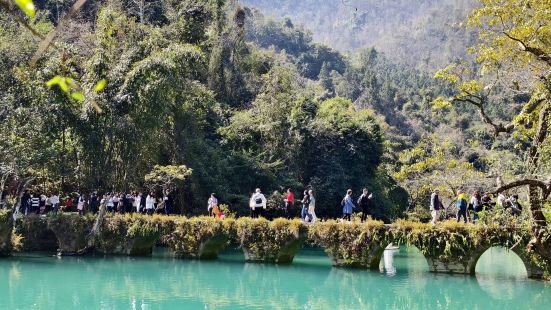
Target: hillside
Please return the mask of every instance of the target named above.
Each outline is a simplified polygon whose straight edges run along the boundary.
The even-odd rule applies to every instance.
[[[240,0],[242,5],[259,8],[264,14],[277,19],[287,17],[311,31],[315,41],[337,49],[344,53],[349,53],[357,49],[368,46],[374,46],[393,60],[425,70],[434,71],[452,61],[465,57],[467,47],[473,43],[475,36],[463,26],[463,21],[474,5],[474,0],[386,0],[382,1],[368,0],[308,0],[302,1],[284,0],[280,1],[260,0]]]

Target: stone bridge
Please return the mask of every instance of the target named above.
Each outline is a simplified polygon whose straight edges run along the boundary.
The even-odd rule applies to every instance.
[[[466,274],[474,274],[477,261],[487,249],[498,246],[507,248],[518,255],[526,267],[528,277],[538,279],[549,279],[551,274],[550,261],[527,248],[532,237],[529,225],[463,224],[452,222],[439,223],[434,227],[428,224],[401,221],[388,225],[378,221],[370,221],[366,223],[342,223],[334,221],[320,222],[313,225],[306,225],[297,220],[276,219],[272,221],[246,218],[218,220],[206,217],[187,218],[178,216],[108,215],[103,219],[103,230],[91,240],[89,236],[94,222],[92,215],[84,218],[74,214],[65,214],[52,217],[17,220],[15,231],[22,236],[25,250],[25,242],[33,242],[33,236],[56,235],[58,252],[67,254],[90,253],[90,245],[98,252],[106,254],[131,255],[149,255],[156,243],[169,246],[177,257],[200,259],[215,259],[220,251],[232,242],[243,250],[246,261],[284,264],[292,262],[296,253],[307,243],[324,248],[334,266],[350,267],[378,270],[383,251],[390,243],[417,247],[425,257],[431,272]],[[0,222],[0,255],[7,255],[12,249],[8,241],[11,237],[11,221]],[[29,232],[30,225],[45,232]],[[58,227],[72,227],[70,234]],[[34,221],[34,225],[24,224],[25,221]]]

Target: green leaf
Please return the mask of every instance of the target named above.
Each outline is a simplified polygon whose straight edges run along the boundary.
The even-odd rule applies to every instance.
[[[106,79],[101,79],[103,80],[98,81],[94,88],[95,93],[96,92],[99,92],[103,90],[106,85],[107,82]]]
[[[81,92],[73,92],[75,93],[71,93],[71,97],[76,100],[80,102],[84,101],[85,97],[84,96]]]
[[[48,87],[52,87],[54,85],[59,85],[60,81],[61,81],[62,77],[58,76],[55,76],[55,77],[46,82],[46,84]]]
[[[32,0],[14,0],[14,1],[17,5],[26,15],[30,17],[34,17],[35,13],[35,8],[34,4]]]

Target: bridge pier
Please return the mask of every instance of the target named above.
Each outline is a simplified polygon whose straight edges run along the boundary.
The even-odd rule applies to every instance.
[[[13,227],[13,220],[11,211],[7,210],[0,210],[0,257],[7,256],[11,255],[12,249],[12,240],[11,242]]]
[[[295,255],[302,247],[307,238],[307,228],[304,224],[297,220],[276,219],[271,222],[265,219],[240,219],[236,224],[236,236],[245,256],[246,261],[251,262],[261,262],[283,264],[287,264],[292,263]]]
[[[58,255],[78,255],[83,253],[81,252],[88,247],[88,242],[87,238],[92,229],[94,218],[87,216],[81,216],[77,214],[69,214],[59,213],[48,217],[48,228],[52,230],[54,233],[58,242]]]
[[[319,246],[323,247],[330,258],[333,266],[342,267],[351,267],[378,270],[381,257],[385,248],[390,243],[386,237],[386,230],[382,222],[371,222],[367,224],[353,223],[339,223],[335,221],[330,221],[310,226],[309,236],[311,241]]]
[[[216,259],[220,251],[226,247],[229,242],[230,228],[233,224],[233,220],[221,220],[210,217],[200,217],[196,218],[185,219],[178,221],[173,232],[168,235],[167,242],[168,245],[174,253],[176,257],[200,259]]]

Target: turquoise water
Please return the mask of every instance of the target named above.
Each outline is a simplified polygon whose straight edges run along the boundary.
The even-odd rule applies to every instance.
[[[386,264],[381,262],[381,272],[338,268],[331,268],[328,257],[319,249],[303,249],[290,266],[244,263],[242,253],[230,250],[214,261],[199,261],[171,259],[166,251],[157,250],[153,258],[103,257],[55,257],[45,254],[26,254],[0,260],[0,309],[373,309],[551,309],[551,284],[527,279],[524,266],[515,254],[496,248],[485,253],[477,263],[477,276],[457,276],[427,273],[428,267],[423,257],[413,248],[402,248],[398,251],[386,252]]]

